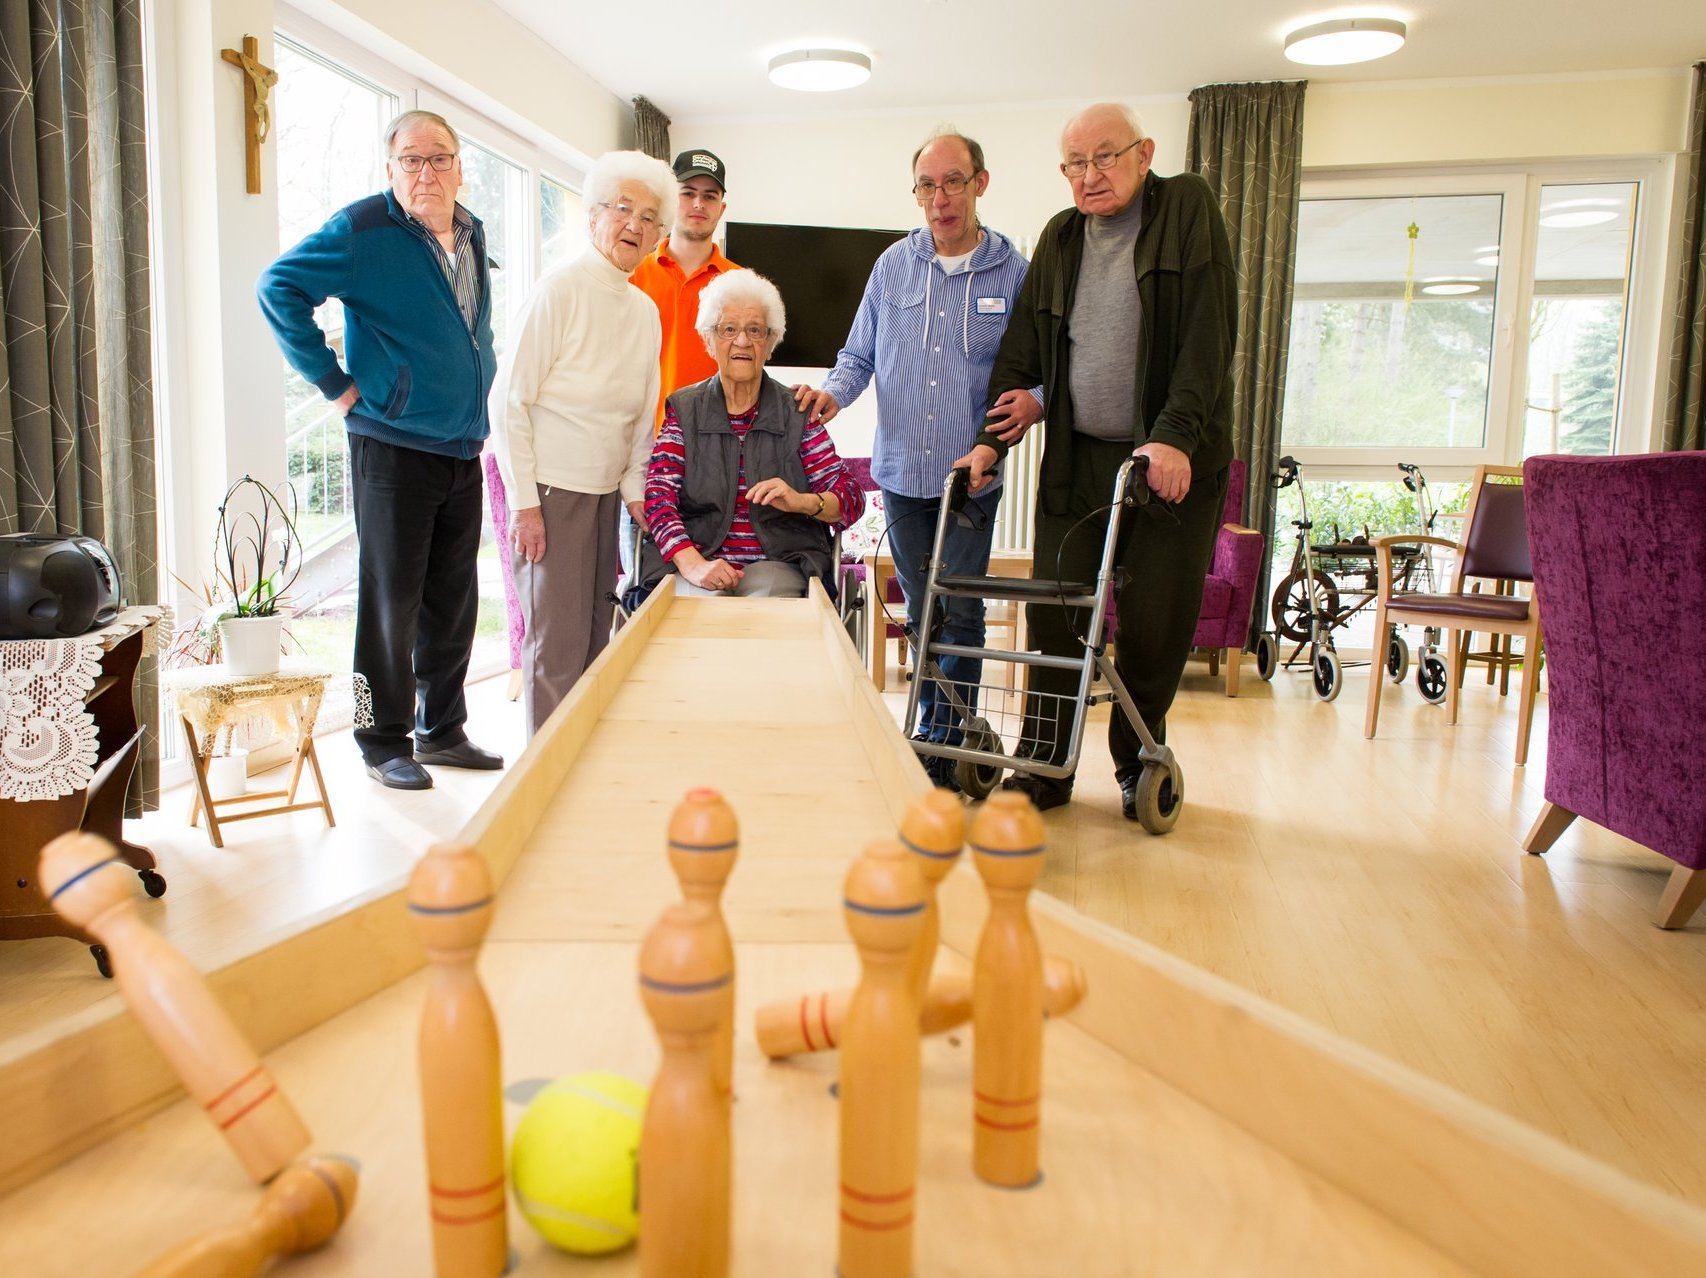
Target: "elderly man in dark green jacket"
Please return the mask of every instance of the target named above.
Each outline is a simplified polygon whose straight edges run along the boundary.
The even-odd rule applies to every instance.
[[[1191,644],[1224,497],[1232,449],[1231,422],[1236,286],[1224,221],[1209,187],[1195,174],[1162,177],[1151,172],[1154,147],[1133,111],[1120,104],[1097,104],[1075,115],[1063,128],[1061,170],[1071,184],[1074,206],[1055,216],[1043,230],[990,380],[991,406],[1006,390],[1044,385],[1048,407],[1033,546],[1035,577],[1093,581],[1106,529],[1107,507],[1118,468],[1129,455],[1148,457],[1148,484],[1163,501],[1124,520],[1117,560],[1120,577],[1116,666],[1150,732],[1159,741]],[[1024,733],[1032,757],[1059,767],[1070,745],[1061,708],[1077,694],[1077,673],[1034,667]],[[1046,654],[1080,656],[1088,622],[1083,610],[1032,603],[1027,613],[1033,641]],[[1118,709],[1111,716],[1109,741],[1126,817],[1135,820],[1139,740]],[[972,468],[974,492],[1025,429],[995,412],[962,465]],[[1020,772],[1006,782],[1045,810],[1068,802],[1074,782]]]

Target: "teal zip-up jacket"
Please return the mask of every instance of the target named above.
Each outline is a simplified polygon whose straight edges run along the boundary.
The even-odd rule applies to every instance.
[[[497,369],[492,343],[490,278],[482,223],[475,217],[472,241],[481,283],[481,301],[472,333],[463,319],[452,288],[425,237],[429,233],[408,217],[389,190],[348,205],[266,269],[256,285],[260,306],[288,362],[328,399],[336,400],[355,381],[361,396],[345,419],[346,429],[393,445],[464,459],[477,457],[489,432],[487,397]],[[314,309],[333,296],[345,305],[345,369],[312,317]]]
[[[1134,266],[1142,315],[1136,362],[1139,419],[1133,422],[1133,445],[1154,441],[1176,446],[1190,457],[1193,477],[1217,474],[1232,459],[1232,368],[1237,302],[1236,279],[1223,218],[1209,186],[1195,173],[1163,177],[1151,172],[1142,188],[1143,219],[1134,249]],[[1038,493],[1044,510],[1052,515],[1066,512],[1071,483],[1072,409],[1069,387],[1069,323],[1085,238],[1086,215],[1071,207],[1052,218],[1039,237],[1014,316],[1007,329],[990,378],[990,404],[1007,390],[1043,384],[1049,405]],[[1007,446],[986,431],[976,439],[1005,457]]]

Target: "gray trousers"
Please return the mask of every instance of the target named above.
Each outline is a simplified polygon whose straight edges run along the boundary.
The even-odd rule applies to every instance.
[[[807,583],[803,574],[793,565],[778,561],[762,560],[745,566],[740,583],[733,590],[711,590],[698,587],[678,575],[675,588],[677,596],[728,596],[750,598],[773,597],[804,597],[807,591]]]
[[[546,543],[544,558],[532,564],[517,552],[514,557],[517,590],[526,618],[522,675],[528,735],[534,735],[607,645],[614,607],[608,597],[618,574],[617,521],[619,493],[588,494],[538,486]]]

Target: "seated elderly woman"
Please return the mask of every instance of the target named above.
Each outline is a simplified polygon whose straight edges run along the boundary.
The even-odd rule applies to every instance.
[[[702,293],[696,327],[716,362],[717,375],[671,394],[647,470],[645,515],[652,539],[643,546],[640,579],[648,589],[669,572],[679,573],[678,593],[753,596],[802,596],[814,575],[833,590],[833,533],[859,517],[865,499],[822,426],[796,407],[791,390],[763,373],[766,359],[783,337],[786,321],[780,293],[769,280],[747,269],[718,276]]]

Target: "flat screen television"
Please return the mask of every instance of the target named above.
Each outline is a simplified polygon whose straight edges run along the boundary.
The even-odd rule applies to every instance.
[[[796,367],[832,367],[854,318],[873,264],[883,251],[905,234],[898,231],[732,222],[727,225],[725,251],[732,260],[769,278],[781,292],[788,316],[784,342],[770,355],[769,364]]]

